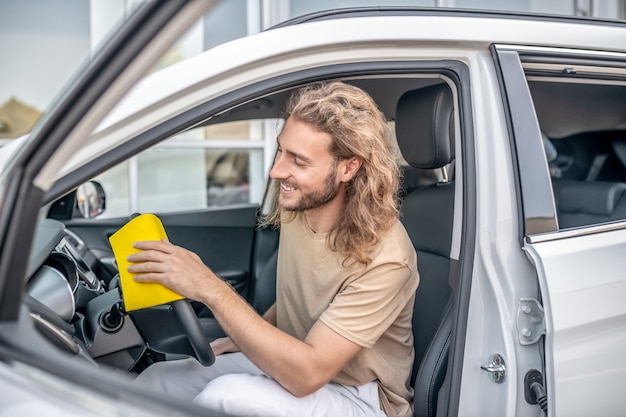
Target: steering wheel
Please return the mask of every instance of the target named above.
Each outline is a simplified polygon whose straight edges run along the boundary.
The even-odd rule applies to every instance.
[[[192,348],[195,357],[202,366],[211,366],[215,361],[215,355],[201,326],[197,316],[190,303],[187,299],[182,299],[170,303],[174,312],[174,314],[182,328],[184,333],[188,340]],[[119,274],[110,281],[109,289],[117,287],[121,289],[119,281]]]
[[[198,319],[189,301],[185,299],[181,299],[171,303],[174,312],[194,352],[196,358],[202,366],[211,366],[215,361],[215,355],[206,337]]]

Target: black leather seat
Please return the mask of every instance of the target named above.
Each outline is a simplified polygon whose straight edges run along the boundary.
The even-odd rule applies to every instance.
[[[560,228],[568,228],[595,224],[617,220],[626,219],[626,183],[618,182],[583,181],[555,180],[553,184],[554,193],[557,206],[559,224]]]
[[[452,325],[452,292],[449,284],[450,272],[450,259],[454,206],[454,182],[441,182],[414,190],[405,197],[402,204],[402,220],[417,252],[420,283],[416,295],[413,319],[414,344],[416,355],[412,378],[415,391],[414,406],[415,416],[435,416],[438,392],[445,377]],[[396,135],[401,152],[408,164],[418,169],[434,169],[443,167],[454,161],[454,142],[453,99],[451,90],[445,83],[407,92],[398,101],[396,111]]]
[[[252,305],[255,310],[261,314],[265,313],[274,303],[276,298],[276,280],[277,260],[278,250],[275,250],[268,260],[261,273],[255,280],[254,295],[252,302]]]
[[[250,271],[253,275],[251,292],[251,305],[259,314],[263,314],[274,304],[276,297],[276,281],[278,232],[272,230],[260,230],[257,239],[257,248],[255,251],[255,257],[254,268]],[[199,317],[200,323],[209,341],[226,335],[217,321],[208,310],[209,317]]]

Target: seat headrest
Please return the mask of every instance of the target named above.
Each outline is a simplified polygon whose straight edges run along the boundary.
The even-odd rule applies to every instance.
[[[564,182],[554,182],[559,212],[564,213],[585,213],[598,216],[610,216],[613,212],[617,203],[626,191],[626,184],[617,182],[574,182],[564,181]]]
[[[454,106],[452,92],[447,84],[443,83],[403,93],[397,104],[395,124],[397,141],[401,152],[408,164],[416,168],[431,169],[443,167],[454,160],[454,125],[453,112]]]

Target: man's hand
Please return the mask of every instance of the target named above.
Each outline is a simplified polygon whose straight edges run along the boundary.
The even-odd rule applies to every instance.
[[[196,254],[181,247],[173,245],[167,240],[161,241],[146,241],[136,242],[133,246],[141,251],[128,257],[128,261],[132,264],[128,268],[129,272],[135,274],[134,279],[138,282],[154,282],[159,283],[187,298],[206,303],[208,297],[217,289],[224,285],[224,282],[209,269]]]
[[[216,356],[225,353],[232,353],[240,351],[239,347],[228,337],[222,337],[224,338],[219,338],[210,343],[211,347],[213,351]]]

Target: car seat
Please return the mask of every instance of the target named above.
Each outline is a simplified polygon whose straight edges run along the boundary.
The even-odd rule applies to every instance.
[[[436,415],[438,393],[445,377],[452,325],[452,292],[449,284],[450,270],[450,254],[452,235],[454,204],[454,180],[415,189],[404,198],[401,208],[402,221],[417,252],[420,281],[416,294],[413,318],[413,327],[415,358],[411,381],[415,391],[414,402],[414,412],[416,417]],[[396,135],[401,153],[410,166],[421,169],[434,169],[443,167],[454,161],[454,140],[453,99],[451,90],[445,83],[406,92],[399,99],[396,109]]]
[[[626,218],[626,201],[623,197],[626,193],[626,183],[616,182],[553,180],[553,186],[555,201],[557,206],[559,226],[561,229],[602,223]]]

